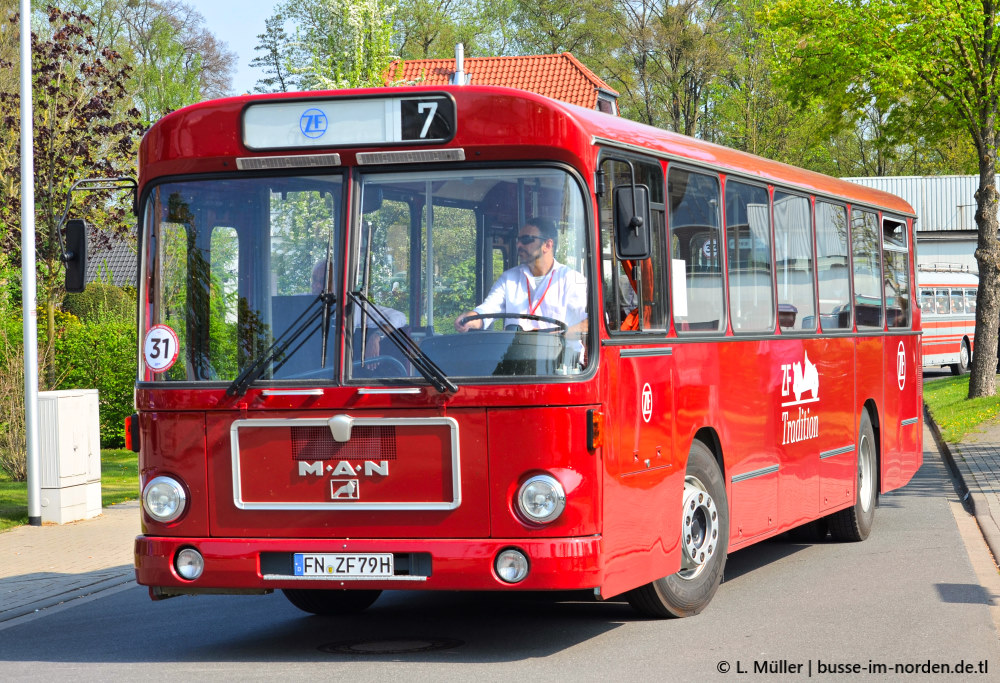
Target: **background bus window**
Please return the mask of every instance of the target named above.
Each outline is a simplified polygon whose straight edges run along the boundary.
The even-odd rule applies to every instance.
[[[664,186],[662,170],[658,162],[633,160],[637,184],[649,188],[652,244],[651,258],[641,261],[621,262],[615,257],[612,201],[615,187],[621,185],[627,186],[632,182],[628,164],[616,161],[607,161],[601,165],[606,179],[606,189],[599,202],[601,233],[602,271],[605,323],[610,333],[656,330],[665,331],[667,326],[666,284],[667,270],[664,254]],[[638,287],[638,280],[642,280],[642,288]]]
[[[935,313],[934,298],[934,289],[926,289],[924,288],[920,290],[920,305],[921,313],[925,315]]]
[[[935,313],[940,314],[950,314],[950,303],[949,290],[945,289],[937,289],[935,296]]]
[[[880,259],[880,251],[877,215],[872,212],[853,209],[852,214],[852,225],[851,238],[854,272],[854,298],[856,313],[857,328],[882,329],[882,300],[883,294]]]
[[[734,331],[774,331],[774,301],[772,285],[772,261],[769,196],[766,188],[730,181],[725,185],[730,317]]]
[[[894,328],[905,328],[910,326],[910,291],[906,229],[905,223],[886,218],[883,222],[883,245],[884,291],[887,321],[888,326]]]
[[[814,266],[810,203],[807,198],[776,191],[774,195],[774,219],[778,308],[781,331],[807,331],[816,329],[813,276]]]
[[[817,201],[816,208],[817,263],[819,292],[819,310],[821,326],[824,330],[843,329],[851,329],[850,284],[848,273],[848,247],[846,210],[843,206]]]
[[[675,325],[678,334],[725,330],[725,298],[720,245],[722,241],[719,212],[720,190],[717,177],[671,168],[668,177],[668,187],[672,268],[672,297]]]
[[[967,313],[964,295],[964,291],[961,289],[951,289],[951,312],[957,314],[963,314]]]
[[[968,289],[965,291],[966,299],[966,305],[967,313],[975,315],[976,311],[976,302],[977,290],[973,288],[974,289]]]

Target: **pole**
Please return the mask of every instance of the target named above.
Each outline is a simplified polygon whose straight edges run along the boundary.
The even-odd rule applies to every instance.
[[[35,237],[33,129],[30,9],[30,0],[20,0],[20,66],[21,198],[21,252],[24,362],[25,378],[25,418],[29,525],[41,526],[39,439],[37,423],[38,391],[37,312]]]

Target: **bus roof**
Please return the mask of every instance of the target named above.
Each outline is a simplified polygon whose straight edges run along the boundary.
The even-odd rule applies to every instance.
[[[237,158],[289,154],[281,151],[253,152],[242,141],[243,112],[249,104],[281,100],[313,101],[327,99],[413,96],[432,92],[449,94],[457,103],[457,130],[453,139],[435,148],[464,147],[467,160],[482,161],[545,157],[568,162],[576,158],[590,158],[595,145],[615,147],[757,179],[814,194],[883,209],[900,215],[915,216],[911,206],[895,195],[611,115],[547,98],[530,92],[499,86],[454,86],[385,88],[242,96],[198,103],[168,114],[153,125],[141,141],[139,156],[140,186],[159,176],[188,173],[235,171]],[[343,165],[352,165],[358,152],[384,150],[387,145],[360,147],[318,147],[296,150],[294,154],[340,153]],[[408,143],[394,148],[416,150],[422,147]]]
[[[978,274],[966,271],[952,270],[940,268],[930,268],[922,266],[917,270],[917,286],[924,287],[967,286],[978,287],[979,281]]]

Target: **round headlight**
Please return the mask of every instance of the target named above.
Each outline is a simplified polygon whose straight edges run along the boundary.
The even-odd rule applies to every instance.
[[[182,485],[174,479],[166,476],[158,476],[148,482],[142,496],[144,510],[153,519],[159,522],[166,523],[174,521],[182,515],[186,507],[186,493]]]
[[[565,507],[565,493],[560,483],[553,477],[549,475],[538,475],[530,478],[522,484],[518,492],[517,499],[518,508],[528,520],[538,523],[548,523],[554,521],[562,512]]]
[[[524,580],[527,576],[529,569],[529,564],[525,555],[517,549],[510,548],[500,552],[495,559],[495,570],[498,577],[502,580],[508,583],[517,583]]]
[[[175,567],[178,574],[183,578],[189,580],[194,580],[200,577],[204,569],[204,558],[195,548],[183,548],[177,554],[175,561]]]

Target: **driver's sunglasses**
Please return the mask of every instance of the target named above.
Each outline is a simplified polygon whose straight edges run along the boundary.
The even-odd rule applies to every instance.
[[[542,240],[547,239],[541,236],[525,235],[518,235],[517,240],[518,244],[525,246],[530,244],[536,240]]]

